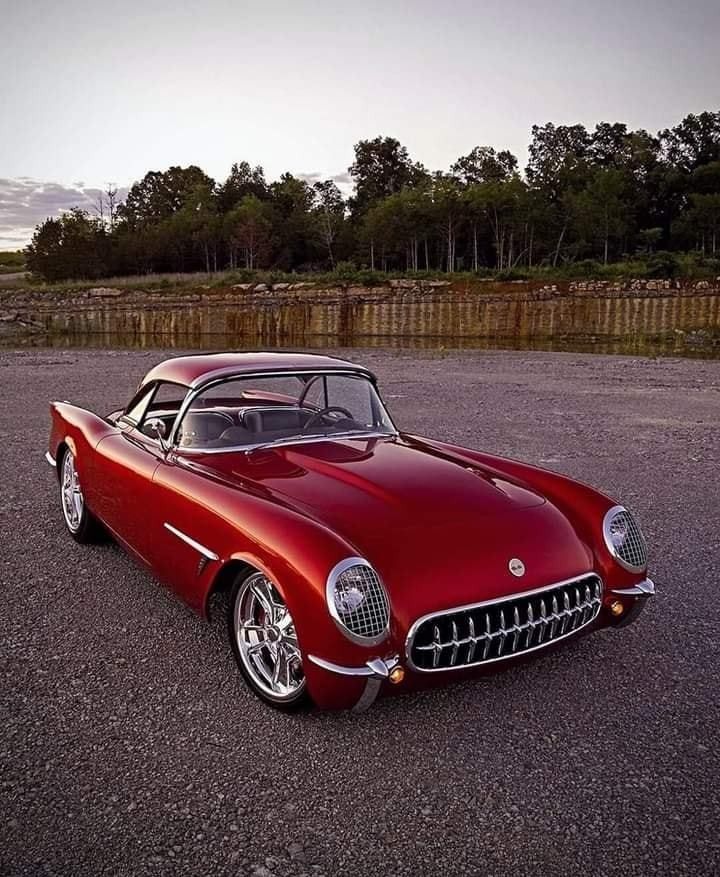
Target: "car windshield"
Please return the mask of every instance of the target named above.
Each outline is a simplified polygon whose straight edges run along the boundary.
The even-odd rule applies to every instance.
[[[176,441],[180,449],[205,450],[239,448],[252,449],[272,445],[331,438],[395,434],[395,429],[371,381],[362,374],[346,373],[300,373],[292,375],[275,375],[236,377],[212,384],[195,396],[178,425]]]

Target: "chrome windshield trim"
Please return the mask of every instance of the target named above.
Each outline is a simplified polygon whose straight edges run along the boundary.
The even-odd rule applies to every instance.
[[[233,372],[213,377],[212,373],[203,376],[192,383],[181,405],[168,438],[168,445],[173,449],[177,449],[177,434],[182,421],[195,398],[213,386],[237,379],[241,380],[263,377],[288,377],[304,375],[347,375],[360,377],[368,381],[374,389],[382,407],[384,414],[395,431],[395,435],[399,434],[390,414],[379,393],[374,375],[362,367],[319,368],[275,370],[260,370],[249,372]],[[203,452],[210,452],[218,449],[203,449]],[[223,450],[238,450],[242,447]]]
[[[227,453],[248,453],[255,450],[270,449],[298,444],[308,444],[326,441],[346,440],[361,441],[380,438],[395,440],[400,434],[395,432],[375,432],[359,433],[322,436],[292,437],[279,440],[275,443],[269,443],[265,442],[252,445],[241,445],[218,448],[187,448],[179,446],[173,446],[173,452],[179,456]]]
[[[208,560],[215,561],[219,560],[219,555],[212,551],[183,532],[167,522],[165,522],[163,526],[169,531],[196,550]]]
[[[51,455],[49,451],[45,453],[44,457],[47,463],[51,466],[55,468],[56,468],[56,459]]]
[[[624,596],[648,597],[656,594],[655,584],[651,579],[647,578],[634,586],[627,588],[611,589],[612,594]]]
[[[480,666],[526,655],[572,636],[597,619],[597,615],[578,627],[562,635],[522,651],[474,662],[473,664],[459,664],[447,667],[427,668],[417,667],[412,659],[412,644],[418,628],[427,620],[505,602],[524,598],[578,582],[591,576],[597,579],[600,585],[600,600],[605,591],[603,579],[597,572],[591,570],[573,577],[538,588],[499,597],[476,603],[466,604],[446,609],[440,609],[426,614],[417,619],[411,626],[405,639],[405,654],[408,666],[418,673],[432,673],[471,669]]]

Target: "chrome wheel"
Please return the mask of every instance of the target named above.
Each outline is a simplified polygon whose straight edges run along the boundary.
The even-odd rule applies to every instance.
[[[81,525],[84,508],[84,500],[72,452],[68,450],[65,454],[62,465],[61,486],[62,507],[67,526],[73,534],[77,533]]]
[[[245,671],[255,686],[269,698],[278,702],[293,701],[303,693],[305,685],[301,654],[292,617],[275,587],[262,573],[254,573],[243,582],[238,591],[233,612],[233,627],[239,656]]]

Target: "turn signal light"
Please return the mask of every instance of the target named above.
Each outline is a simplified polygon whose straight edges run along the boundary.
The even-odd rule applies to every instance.
[[[610,610],[613,616],[618,617],[624,612],[624,606],[622,602],[617,600],[610,604]]]
[[[402,682],[404,678],[405,674],[404,668],[400,666],[396,666],[389,674],[389,678],[390,682],[394,684],[398,684]]]

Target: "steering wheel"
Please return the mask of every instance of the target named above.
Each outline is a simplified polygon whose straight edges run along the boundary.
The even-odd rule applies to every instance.
[[[353,414],[346,409],[340,406],[328,406],[314,413],[308,420],[302,428],[301,433],[305,433],[309,428],[312,425],[321,418],[327,414],[334,412],[338,412],[344,415],[349,419],[354,421]]]

